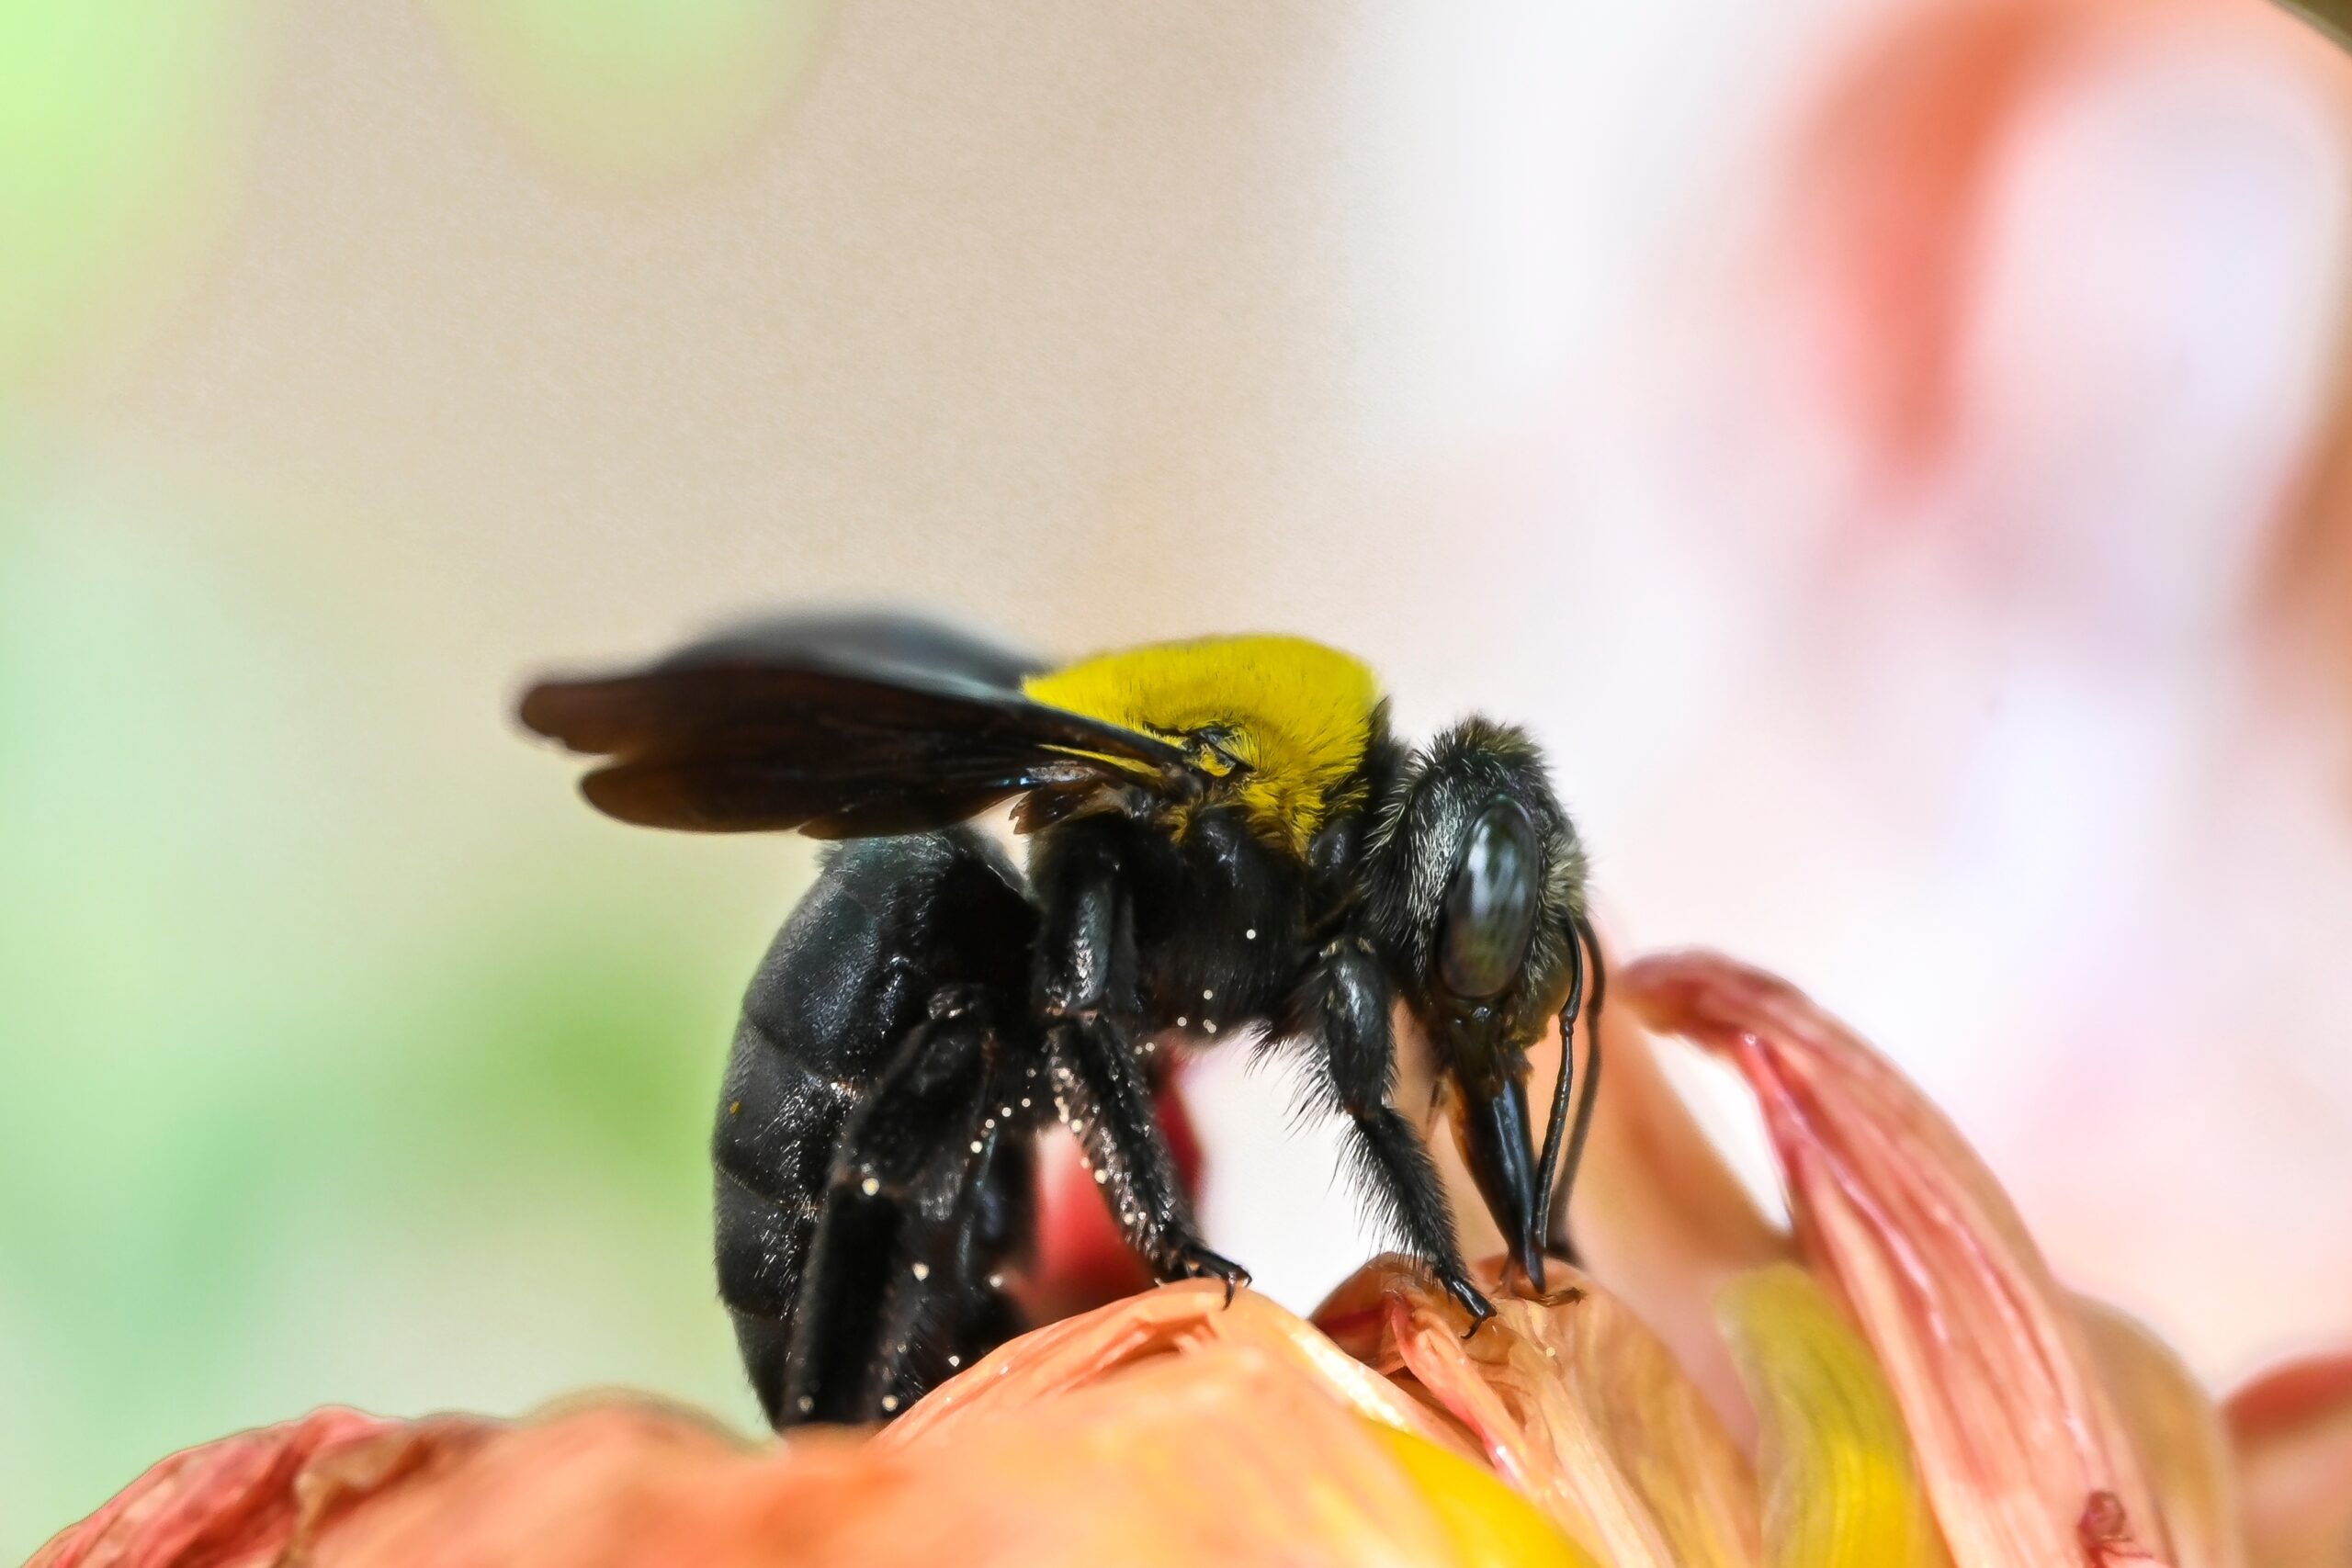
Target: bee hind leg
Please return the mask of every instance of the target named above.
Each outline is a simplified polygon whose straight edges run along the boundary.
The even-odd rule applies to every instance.
[[[781,1424],[815,1420],[854,1423],[887,1419],[1016,1326],[998,1270],[1003,1254],[1027,1242],[1029,1153],[1026,1133],[995,1113],[1009,1082],[984,1007],[965,987],[946,987],[845,1123],[820,1211],[797,1306],[777,1412]]]

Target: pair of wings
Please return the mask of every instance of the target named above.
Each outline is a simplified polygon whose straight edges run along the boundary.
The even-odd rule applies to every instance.
[[[916,831],[950,825],[1019,795],[1024,829],[1055,819],[1108,786],[1139,787],[1171,800],[1195,795],[1205,781],[1183,749],[1154,736],[1029,700],[1020,683],[1043,666],[947,627],[898,615],[787,616],[747,625],[690,646],[635,673],[541,681],[523,696],[519,717],[530,730],[604,761],[582,780],[582,793],[601,812],[634,824],[700,831],[797,830],[816,838],[847,838]]]

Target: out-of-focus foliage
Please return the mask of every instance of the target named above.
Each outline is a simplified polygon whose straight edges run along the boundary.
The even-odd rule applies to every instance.
[[[239,126],[243,91],[253,74],[253,6],[243,0],[85,0],[71,5],[21,0],[0,7],[0,399],[20,376],[55,359],[67,341],[98,324],[91,318],[168,274],[170,260],[187,254],[217,219]]]
[[[508,734],[498,688],[471,693],[424,743],[414,701],[369,674],[379,610],[316,600],[273,573],[221,570],[224,525],[152,497],[105,499],[22,456],[0,478],[0,1409],[85,1416],[0,1422],[0,1560],[107,1494],[157,1452],[335,1395],[401,1412],[454,1404],[523,1408],[579,1382],[583,1366],[749,1416],[708,1277],[704,1132],[735,997],[789,885],[763,892],[757,852],[705,860],[710,874],[632,875],[637,839],[593,829],[560,769]],[[539,786],[537,803],[484,786],[507,749]]]

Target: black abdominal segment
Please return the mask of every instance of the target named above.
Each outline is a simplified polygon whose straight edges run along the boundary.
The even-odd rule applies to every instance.
[[[839,850],[776,940],[750,988],[722,1091],[714,1141],[718,1274],[751,1379],[773,1424],[883,1419],[1019,1326],[1000,1281],[1029,1237],[1037,1052],[1025,1002],[1035,915],[1010,864],[975,832],[961,829],[854,843]]]

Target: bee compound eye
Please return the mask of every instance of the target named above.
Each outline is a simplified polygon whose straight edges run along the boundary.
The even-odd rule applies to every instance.
[[[1501,801],[1488,807],[1472,824],[1454,868],[1441,914],[1438,952],[1440,977],[1448,990],[1464,1000],[1481,1000],[1501,995],[1518,976],[1531,939],[1540,900],[1542,871],[1536,833],[1525,812],[1514,802]]]

